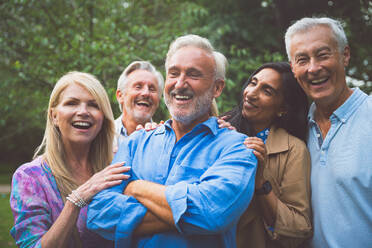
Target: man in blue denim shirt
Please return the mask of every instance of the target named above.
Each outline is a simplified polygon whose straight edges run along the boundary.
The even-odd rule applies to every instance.
[[[235,230],[237,221],[248,205],[254,192],[254,178],[257,161],[251,150],[244,147],[243,142],[246,136],[227,129],[219,129],[216,118],[208,116],[213,99],[220,95],[224,86],[226,59],[221,53],[215,51],[207,39],[194,35],[187,35],[177,39],[172,43],[168,52],[165,66],[167,74],[164,92],[166,104],[172,117],[162,126],[150,132],[140,131],[133,134],[120,146],[113,162],[125,161],[127,166],[131,166],[131,180],[97,194],[89,205],[87,225],[90,229],[115,242],[116,247],[236,247]]]
[[[288,28],[285,37],[287,52],[294,73],[299,83],[309,97],[314,101],[309,112],[309,133],[308,146],[311,157],[311,178],[312,200],[314,235],[311,243],[313,247],[372,247],[372,241],[372,114],[372,97],[367,95],[358,89],[350,89],[346,83],[345,68],[349,63],[350,51],[344,31],[340,22],[329,18],[303,18]]]

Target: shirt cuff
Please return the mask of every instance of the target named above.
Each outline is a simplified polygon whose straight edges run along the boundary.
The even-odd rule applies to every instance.
[[[121,213],[120,218],[115,233],[115,242],[117,245],[117,247],[126,247],[119,245],[122,243],[127,245],[131,243],[131,239],[133,232],[137,226],[141,223],[147,211],[147,209],[134,198],[130,196],[125,203],[125,207]]]
[[[186,212],[187,208],[187,186],[186,182],[180,182],[174,185],[170,185],[166,186],[166,192],[165,190],[166,199],[172,211],[173,217],[175,224],[176,227],[179,232],[182,233],[182,230],[179,224],[181,218],[184,213]]]

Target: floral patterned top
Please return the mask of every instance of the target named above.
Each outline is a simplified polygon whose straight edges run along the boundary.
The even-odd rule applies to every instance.
[[[56,220],[61,212],[64,206],[62,198],[58,189],[56,181],[48,165],[43,161],[40,156],[31,162],[24,164],[17,169],[13,176],[12,183],[12,187],[10,199],[10,204],[14,217],[14,226],[10,232],[19,247],[41,247],[41,238],[49,229]],[[113,243],[104,239],[86,228],[87,206],[81,209],[76,225],[80,235],[83,247],[113,247]],[[74,247],[71,240],[69,247]]]

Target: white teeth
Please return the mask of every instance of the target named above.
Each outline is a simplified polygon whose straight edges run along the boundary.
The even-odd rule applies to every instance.
[[[80,126],[86,126],[87,127],[91,125],[90,123],[84,122],[75,122],[72,124]]]
[[[77,121],[72,124],[75,128],[86,129],[90,128],[92,125],[91,123],[82,121]]]
[[[137,104],[142,104],[148,106],[150,106],[149,102],[143,101],[138,101]]]
[[[177,95],[174,97],[178,100],[186,100],[190,99],[190,96],[182,95]]]
[[[316,84],[324,82],[327,78],[320,78],[322,79],[312,80],[311,79],[311,83]]]

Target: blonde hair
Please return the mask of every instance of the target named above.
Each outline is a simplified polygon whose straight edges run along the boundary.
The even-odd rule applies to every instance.
[[[41,145],[35,150],[34,158],[41,154],[43,158],[49,165],[56,180],[58,188],[64,202],[66,197],[71,191],[79,186],[72,176],[73,172],[65,159],[65,153],[59,129],[53,124],[52,109],[59,105],[61,93],[70,85],[77,84],[87,90],[93,96],[104,115],[104,118],[101,129],[93,141],[90,148],[89,155],[90,162],[92,166],[92,172],[95,173],[101,170],[111,162],[113,155],[112,145],[115,132],[113,115],[109,99],[105,90],[99,81],[91,74],[80,72],[69,72],[60,78],[56,84],[51,94],[48,107],[46,127],[43,139]]]
[[[215,98],[213,98],[213,99],[210,110],[210,116],[214,116],[218,117],[219,116],[219,112],[217,103]]]

